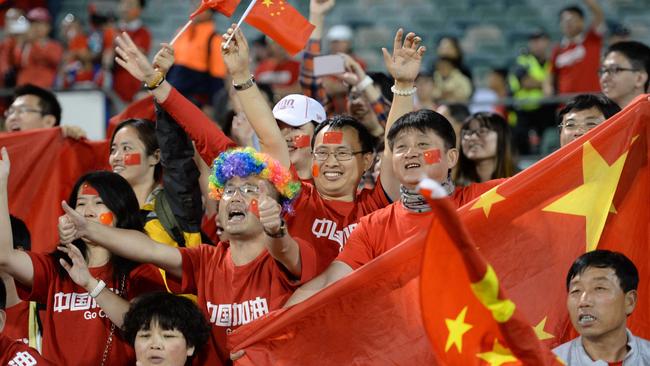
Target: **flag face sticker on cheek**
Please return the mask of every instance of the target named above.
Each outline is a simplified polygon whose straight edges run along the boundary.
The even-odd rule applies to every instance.
[[[114,218],[112,213],[111,212],[107,212],[99,215],[99,219],[100,223],[107,226],[111,226],[113,222]]]
[[[343,139],[343,133],[339,131],[334,131],[332,132],[327,132],[324,134],[323,141],[324,144],[341,144]]]
[[[259,205],[257,200],[256,199],[252,199],[249,205],[249,212],[253,213],[258,219],[260,217],[259,210]]]
[[[294,137],[294,147],[297,148],[305,148],[310,146],[311,144],[311,140],[309,136],[307,135],[298,135]]]
[[[435,164],[440,163],[441,159],[440,149],[429,149],[431,150],[426,150],[424,153],[424,160],[426,164],[431,165]]]
[[[97,190],[93,187],[87,183],[82,184],[81,195],[88,195],[99,196],[99,194]]]
[[[124,164],[127,165],[140,165],[141,163],[141,154],[139,153],[127,153],[129,154],[124,154]]]
[[[313,163],[312,168],[312,175],[314,178],[319,176],[319,168],[317,164],[315,163]]]

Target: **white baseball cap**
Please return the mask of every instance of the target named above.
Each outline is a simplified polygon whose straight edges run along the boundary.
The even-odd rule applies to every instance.
[[[323,122],[326,118],[326,113],[322,105],[314,99],[300,94],[290,94],[281,99],[273,108],[273,114],[275,119],[294,127],[299,127],[313,121],[317,123]]]
[[[326,38],[330,41],[351,41],[353,37],[353,31],[349,26],[340,24],[341,25],[335,25],[331,27],[327,33]]]

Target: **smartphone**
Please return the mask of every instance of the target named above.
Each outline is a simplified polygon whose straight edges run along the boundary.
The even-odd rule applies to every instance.
[[[314,76],[320,76],[329,75],[340,74],[345,72],[345,59],[340,55],[336,54],[327,55],[319,56],[314,57]]]

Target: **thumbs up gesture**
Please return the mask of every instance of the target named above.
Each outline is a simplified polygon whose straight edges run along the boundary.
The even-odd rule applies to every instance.
[[[85,217],[72,208],[63,200],[61,204],[65,214],[59,217],[58,228],[61,244],[69,244],[74,240],[82,237],[87,234],[87,227],[88,223]]]
[[[259,219],[267,235],[273,237],[283,237],[285,232],[284,225],[284,221],[282,220],[281,213],[282,209],[280,204],[275,200],[268,196],[263,190],[259,197],[259,201],[257,202],[257,206],[259,214]],[[255,200],[253,200],[250,206],[255,206]]]

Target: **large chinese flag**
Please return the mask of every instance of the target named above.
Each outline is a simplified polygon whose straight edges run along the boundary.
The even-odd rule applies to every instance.
[[[582,253],[599,247],[623,252],[635,262],[640,272],[639,303],[627,323],[634,333],[650,339],[650,248],[649,243],[650,171],[648,167],[650,126],[650,103],[645,95],[637,99],[624,110],[592,131],[458,210],[459,215],[481,253],[492,266],[502,288],[534,330],[537,337],[549,348],[568,340],[573,334],[566,310],[565,276],[572,262]],[[398,365],[431,364],[435,354],[427,342],[419,302],[418,283],[428,228],[423,228],[422,235],[410,239],[303,303],[248,324],[234,332],[230,340],[233,350],[247,349],[241,365],[321,365],[353,364]],[[507,346],[494,336],[483,339],[484,350],[497,350]],[[436,279],[448,287],[453,287],[457,271]],[[443,303],[452,295],[452,290],[434,294]],[[462,307],[448,319],[463,319]],[[490,365],[489,361],[476,357],[477,364]],[[465,313],[466,320],[472,317],[469,307]]]
[[[30,230],[33,252],[48,252],[54,250],[58,239],[57,225],[59,216],[63,213],[60,206],[61,200],[67,199],[74,184],[79,177],[86,172],[105,168],[108,158],[108,148],[106,142],[75,141],[71,139],[62,137],[60,128],[54,128],[12,133],[0,134],[0,146],[7,147],[11,161],[11,168],[8,191],[10,213],[24,220]]]
[[[289,54],[294,55],[301,51],[306,44],[314,28],[300,13],[285,0],[258,0],[247,17],[246,22],[271,38],[283,47]]]
[[[191,19],[193,19],[198,15],[209,9],[211,9],[224,15],[230,18],[234,12],[239,4],[240,0],[202,0],[200,6],[190,16]]]
[[[443,197],[447,194],[438,183],[428,179],[420,183],[421,192],[427,199],[435,215],[427,239],[420,279],[422,313],[425,326],[435,353],[448,365],[476,365],[484,363],[490,365],[517,364],[542,366],[561,364],[550,350],[542,344],[516,304],[505,294],[493,269],[483,258],[457,215],[454,204],[448,198],[440,199],[433,196]]]

